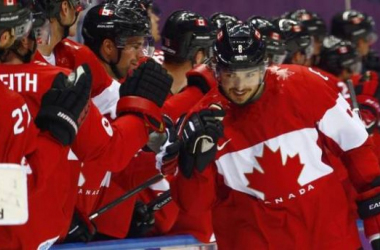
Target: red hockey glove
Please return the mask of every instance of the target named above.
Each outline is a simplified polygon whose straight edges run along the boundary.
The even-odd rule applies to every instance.
[[[117,114],[121,115],[125,113],[135,113],[144,119],[148,127],[155,131],[164,132],[164,126],[161,112],[161,108],[166,98],[170,91],[173,80],[164,68],[153,60],[151,59],[142,64],[134,71],[132,76],[127,79],[120,87],[120,99],[117,105]]]
[[[359,105],[361,118],[365,126],[368,133],[371,134],[377,126],[379,121],[380,115],[380,107],[379,103],[377,99],[371,96],[365,95],[358,95],[357,97],[357,101]]]
[[[214,76],[213,70],[207,65],[205,64],[201,64],[193,69],[186,73],[187,78],[188,86],[195,86],[197,87],[205,94],[211,89],[216,86],[217,86],[217,82]]]

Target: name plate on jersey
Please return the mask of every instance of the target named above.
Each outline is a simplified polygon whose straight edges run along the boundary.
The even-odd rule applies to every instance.
[[[0,225],[17,225],[26,224],[28,217],[27,180],[27,167],[15,164],[0,164]]]

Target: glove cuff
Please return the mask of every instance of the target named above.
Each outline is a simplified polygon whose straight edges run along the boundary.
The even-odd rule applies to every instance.
[[[59,107],[53,106],[46,106],[41,109],[36,117],[35,122],[38,128],[43,131],[47,130],[58,140],[65,146],[72,144],[76,135],[78,131],[78,126],[76,122],[71,113],[64,109]]]
[[[213,72],[207,65],[203,64],[186,73],[186,76],[188,80],[188,86],[195,86],[199,88],[202,92],[204,94],[205,94],[211,89],[216,86],[217,86],[217,82],[214,76]]]
[[[145,98],[140,97],[136,96],[126,96],[119,99],[117,106],[117,116],[121,115],[124,113],[136,113],[141,114],[145,121],[147,125],[155,131],[161,133],[165,132],[165,127],[162,116],[162,112],[160,108],[153,102]]]

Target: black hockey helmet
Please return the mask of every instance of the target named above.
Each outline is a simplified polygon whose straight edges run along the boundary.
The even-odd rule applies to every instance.
[[[360,59],[354,45],[350,41],[346,40],[342,40],[334,36],[330,35],[324,39],[320,56],[320,61],[318,67],[337,76],[337,75],[341,74],[342,70],[345,69],[349,70],[351,72],[355,72],[360,71]]]
[[[286,54],[286,49],[285,42],[283,38],[280,30],[268,20],[262,17],[258,16],[253,16],[249,18],[248,17],[247,22],[257,29],[258,29],[262,36],[266,44],[266,57],[271,63],[280,64],[285,60]]]
[[[283,17],[286,18],[292,19],[300,22],[306,27],[310,35],[311,35],[317,39],[321,42],[323,41],[327,34],[327,29],[325,21],[316,13],[303,9],[299,9],[299,10],[294,11],[284,14]]]
[[[209,17],[209,20],[214,27],[216,27],[216,29],[220,29],[225,23],[230,22],[236,22],[240,19],[238,17],[233,15],[222,12],[216,12]]]
[[[204,49],[207,53],[214,40],[214,37],[212,33],[212,28],[209,24],[207,19],[196,13],[184,10],[178,10],[171,14],[166,21],[162,31],[162,46],[161,48],[164,52],[166,60],[167,59],[174,62],[183,62],[187,60],[193,60],[196,52],[201,49]]]
[[[363,38],[370,43],[374,43],[377,39],[377,36],[375,32],[375,23],[372,17],[368,15],[355,10],[350,10],[335,14],[332,19],[331,24],[331,34],[339,38],[352,41],[355,44],[359,39]]]
[[[250,68],[253,67],[263,65],[265,57],[265,43],[260,32],[251,25],[246,23],[237,23],[229,22],[223,26],[217,35],[217,39],[213,46],[213,53],[217,69],[218,68],[225,68],[230,70]]]
[[[32,16],[30,8],[31,2],[30,0],[8,0],[6,1],[0,1],[0,35],[5,30],[10,30],[14,37],[18,38],[22,37],[26,35],[30,32],[32,25]]]
[[[150,22],[147,17],[132,9],[122,5],[106,4],[102,4],[95,6],[88,11],[83,21],[82,34],[85,44],[98,54],[101,45],[105,39],[111,39],[120,50],[125,47],[127,37],[137,36],[150,37]]]
[[[287,54],[285,62],[289,62],[289,61],[293,56],[296,52],[300,52],[306,55],[307,58],[311,58],[313,54],[313,43],[311,35],[308,32],[306,28],[303,24],[298,21],[290,19],[284,18],[280,18],[273,21],[273,24],[280,30],[283,37],[285,41]]]

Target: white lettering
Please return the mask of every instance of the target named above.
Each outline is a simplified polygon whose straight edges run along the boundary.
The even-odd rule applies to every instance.
[[[305,194],[306,190],[304,189],[300,189],[299,192],[300,196],[301,195]]]
[[[288,198],[289,200],[297,197],[293,194],[291,193],[290,193]]]
[[[276,199],[275,198],[275,202],[276,204],[281,203],[283,202],[283,198],[281,197]]]
[[[0,80],[5,84],[3,85],[7,85],[9,89],[18,92],[31,92],[36,93],[37,91],[38,75],[36,74],[24,73],[17,73],[13,74],[0,74]]]

